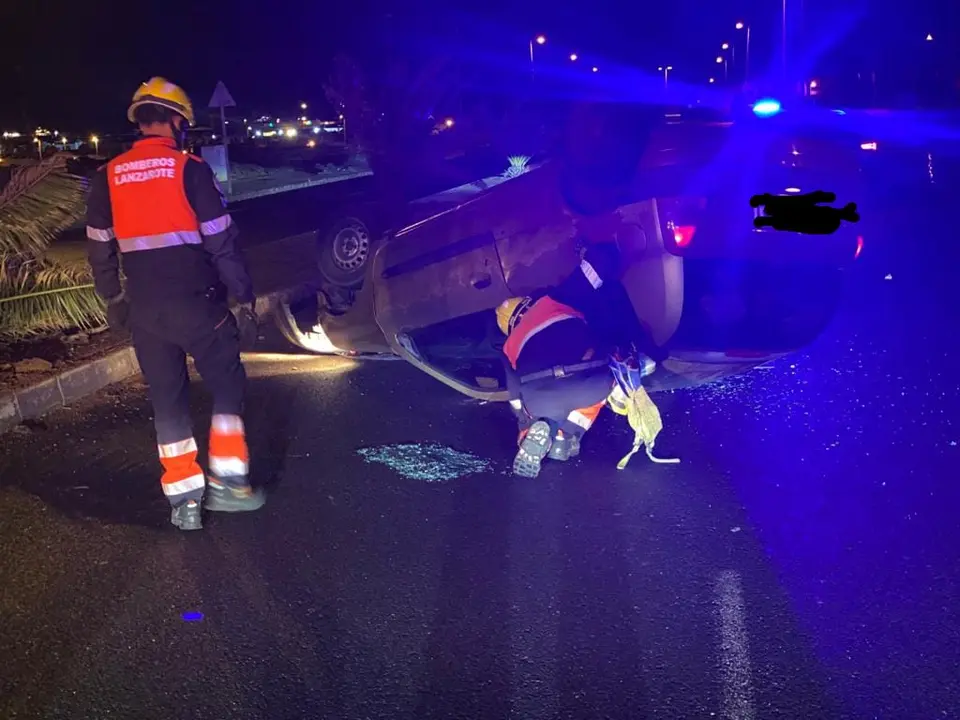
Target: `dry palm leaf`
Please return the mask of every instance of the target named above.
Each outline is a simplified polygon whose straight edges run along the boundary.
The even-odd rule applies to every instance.
[[[89,329],[100,326],[106,321],[103,304],[95,292],[89,269],[78,265],[60,265],[41,260],[14,263],[10,257],[0,256],[0,338],[17,339],[72,328]]]
[[[84,209],[85,182],[83,178],[70,174],[66,167],[66,155],[55,155],[38,164],[16,170],[0,193],[0,253],[17,255],[23,258],[39,258],[59,232],[68,227],[82,217]]]

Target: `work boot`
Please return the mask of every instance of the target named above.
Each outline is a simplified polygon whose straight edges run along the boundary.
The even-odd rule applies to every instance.
[[[171,522],[180,529],[185,531],[202,529],[201,510],[200,503],[196,500],[187,500],[172,508],[171,517]]]
[[[265,504],[265,493],[260,489],[254,489],[244,477],[226,479],[208,478],[205,506],[207,510],[218,512],[245,512],[257,510]]]
[[[549,454],[553,439],[553,433],[548,423],[541,419],[531,425],[523,439],[514,460],[513,467],[514,474],[521,477],[534,478],[538,477],[543,459]]]
[[[577,457],[580,453],[580,439],[575,435],[566,435],[562,433],[558,433],[552,444],[547,457],[552,460],[565,461]]]

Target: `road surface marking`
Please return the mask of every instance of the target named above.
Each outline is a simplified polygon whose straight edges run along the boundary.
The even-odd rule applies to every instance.
[[[720,667],[723,684],[723,717],[729,720],[753,720],[755,715],[754,699],[742,587],[739,573],[728,570],[720,573],[716,581],[715,586],[720,618]]]
[[[539,485],[514,482],[511,503],[519,514],[528,514],[529,508],[539,506],[533,522],[511,521],[506,562],[509,572],[509,590],[510,608],[506,620],[509,630],[509,668],[511,680],[510,720],[553,720],[563,714],[559,684],[561,596],[561,580],[563,565],[561,539],[563,532],[561,509],[556,498],[543,494]]]

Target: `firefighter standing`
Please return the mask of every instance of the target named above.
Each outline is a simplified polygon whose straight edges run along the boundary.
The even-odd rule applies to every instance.
[[[594,423],[614,387],[609,355],[617,348],[637,348],[644,374],[649,374],[664,354],[653,342],[637,318],[625,289],[619,282],[620,256],[615,244],[607,242],[591,246],[584,252],[578,269],[556,288],[537,298],[510,298],[497,308],[498,325],[507,338],[503,348],[512,408],[520,426],[519,445],[513,468],[516,475],[536,478],[544,458],[566,460],[579,454],[581,437]]]
[[[129,151],[110,161],[92,180],[87,211],[88,252],[98,294],[106,301],[110,327],[129,330],[154,410],[159,457],[163,468],[162,489],[172,505],[171,523],[184,530],[201,529],[201,502],[208,510],[229,512],[255,510],[264,504],[263,491],[254,491],[248,481],[248,453],[241,410],[246,378],[240,358],[240,344],[256,340],[256,316],[251,282],[243,259],[235,243],[237,232],[209,164],[181,150],[183,135],[196,122],[190,100],[182,89],[162,78],[153,78],[138,89],[128,110],[128,119],[138,125],[143,136]],[[198,450],[189,413],[187,355],[193,356],[196,368],[214,397],[209,446],[209,479],[197,463]],[[120,282],[118,253],[122,257],[126,284]],[[229,310],[228,295],[238,304],[235,313]]]

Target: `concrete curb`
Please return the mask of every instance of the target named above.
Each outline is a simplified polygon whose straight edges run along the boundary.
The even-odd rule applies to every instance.
[[[0,436],[25,421],[38,418],[53,410],[65,407],[80,399],[93,394],[114,383],[120,382],[141,372],[133,347],[125,347],[100,358],[78,366],[33,385],[0,396]],[[270,318],[277,305],[291,289],[283,289],[258,296],[256,300],[256,310],[262,322]]]
[[[38,418],[52,410],[66,406],[79,399],[94,393],[111,384],[125,379],[139,372],[139,365],[132,347],[127,347],[28,387],[17,390],[0,398],[0,434],[4,433],[26,420]]]

